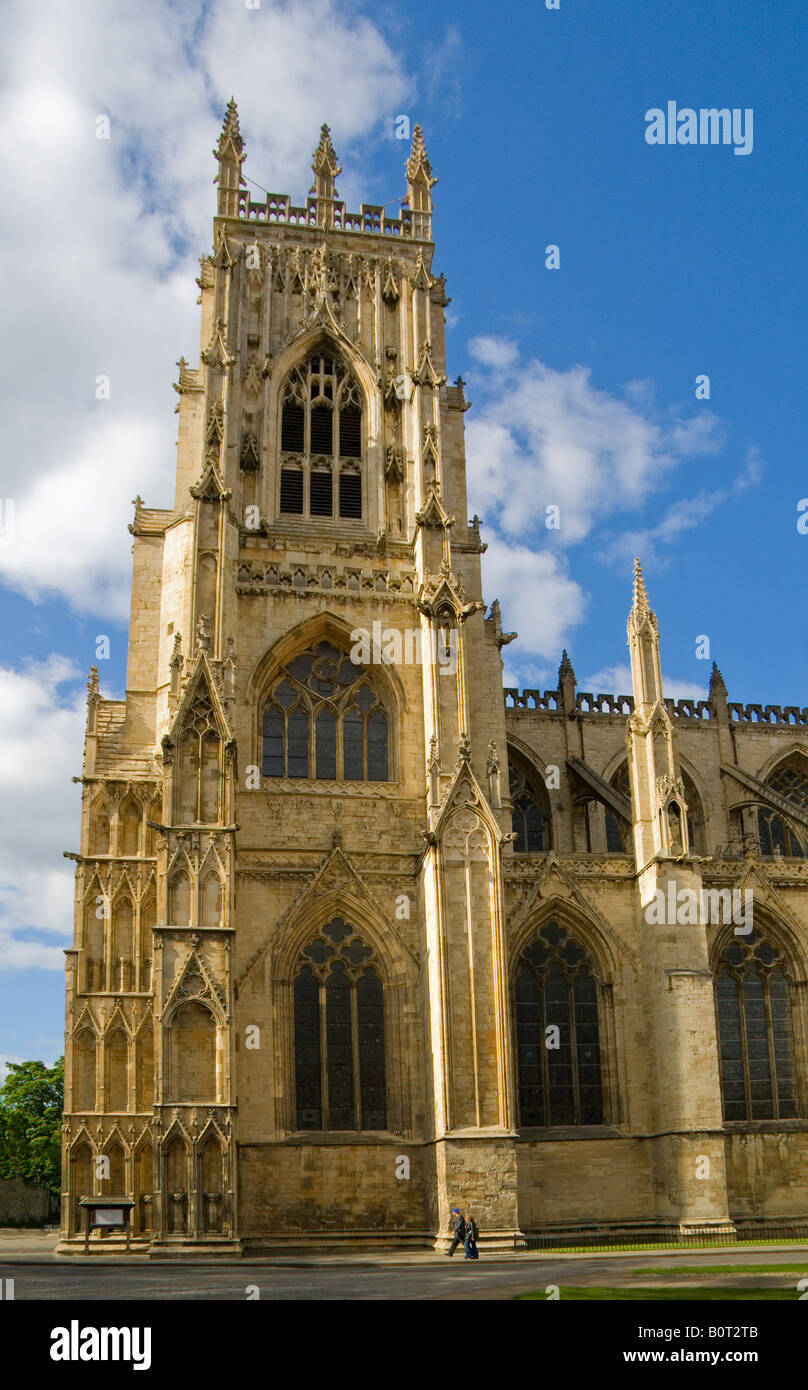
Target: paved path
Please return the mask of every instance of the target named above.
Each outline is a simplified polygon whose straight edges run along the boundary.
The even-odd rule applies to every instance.
[[[534,1253],[511,1257],[492,1257],[468,1264],[458,1254],[451,1263],[434,1253],[312,1256],[282,1256],[260,1262],[164,1263],[52,1257],[42,1240],[39,1255],[13,1254],[6,1239],[0,1239],[0,1278],[13,1279],[15,1300],[246,1300],[248,1285],[258,1286],[262,1301],[505,1299],[552,1284],[585,1285],[600,1284],[642,1286],[646,1281],[634,1278],[634,1270],[646,1268],[689,1267],[747,1264],[805,1263],[804,1275],[808,1278],[808,1247],[705,1250],[697,1253],[677,1251],[562,1256]],[[798,1273],[782,1275],[704,1276],[708,1284],[793,1287],[796,1302]],[[647,1282],[680,1284],[685,1299],[695,1281],[657,1276]]]

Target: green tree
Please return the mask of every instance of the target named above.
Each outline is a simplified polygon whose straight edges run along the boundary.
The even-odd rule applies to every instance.
[[[42,1183],[57,1195],[61,1190],[61,1129],[64,1098],[64,1060],[61,1056],[50,1069],[39,1060],[8,1064],[8,1071],[0,1092],[0,1177],[18,1176]]]

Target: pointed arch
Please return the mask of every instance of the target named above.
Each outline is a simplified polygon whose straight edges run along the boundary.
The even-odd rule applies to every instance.
[[[134,906],[128,892],[115,898],[112,910],[112,925],[110,947],[111,956],[110,965],[110,987],[114,990],[126,992],[134,987]]]
[[[293,987],[295,1094],[295,1128],[299,1131],[386,1131],[388,1114],[384,990],[379,962],[367,941],[350,921],[336,915],[303,946],[296,963]]]
[[[269,455],[275,462],[268,485],[272,493],[264,499],[268,516],[301,516],[332,521],[342,526],[359,521],[372,531],[381,524],[378,482],[380,474],[381,396],[371,366],[327,311],[280,354],[273,367],[268,406],[271,438]]]
[[[73,1044],[73,1110],[80,1112],[95,1112],[97,1104],[97,1051],[98,1041],[96,1033],[86,1023],[82,1023],[74,1035]]]
[[[156,897],[151,888],[140,905],[139,948],[139,988],[141,992],[149,992],[153,987],[154,935],[154,929],[156,925]]]
[[[615,945],[591,916],[564,897],[550,896],[518,926],[509,943],[509,974],[519,1115],[531,1113],[531,1127],[545,1128],[548,1124],[617,1124],[622,1112],[612,984],[621,976]],[[560,1108],[553,1105],[554,1072],[559,1061],[567,1062],[570,1080]],[[546,1029],[552,1025],[560,1028],[560,1048],[548,1050]]]
[[[200,925],[208,927],[218,927],[222,924],[223,914],[223,883],[218,873],[211,869],[203,878],[200,888],[200,910],[199,919]]]
[[[126,857],[138,856],[140,852],[142,824],[142,805],[130,791],[119,806],[118,815],[118,855]]]
[[[407,704],[401,680],[394,668],[380,661],[364,665],[351,659],[356,649],[348,623],[327,611],[301,623],[277,641],[257,662],[247,687],[254,712],[254,761],[269,776],[328,780],[397,781],[397,764],[400,722]]]
[[[89,843],[88,850],[90,857],[101,857],[109,855],[112,851],[111,839],[113,812],[113,806],[108,797],[102,791],[91,804],[89,819]]]
[[[68,1158],[69,1169],[70,1217],[72,1234],[78,1235],[82,1233],[85,1219],[83,1211],[79,1204],[83,1197],[92,1196],[94,1189],[94,1157],[93,1148],[86,1131],[82,1130],[71,1145]]]
[[[181,1001],[174,1009],[166,1025],[168,1049],[168,1069],[166,1094],[168,1100],[213,1104],[218,1101],[218,1068],[219,1032],[215,1015],[207,1001],[201,997]]]
[[[806,948],[782,920],[756,902],[752,930],[740,932],[727,922],[716,930],[709,954],[713,975],[722,1101],[725,1122],[795,1119],[808,1116],[808,1017],[806,1013]]]
[[[129,1108],[129,1038],[123,1027],[117,1024],[107,1032],[104,1040],[105,1052],[105,1080],[106,1100],[105,1109],[109,1112],[126,1112]]]
[[[187,1137],[179,1125],[173,1125],[164,1140],[161,1155],[163,1201],[164,1205],[163,1226],[168,1234],[186,1234],[188,1229],[190,1172],[190,1145]]]
[[[84,982],[86,991],[97,991],[104,989],[105,928],[107,917],[107,900],[98,877],[94,875],[85,893],[83,919]]]
[[[169,901],[169,920],[172,925],[185,926],[192,925],[191,906],[192,899],[190,875],[185,868],[177,868],[172,873],[169,879],[168,891]]]
[[[136,1112],[151,1112],[155,1100],[154,1067],[155,1058],[154,1033],[154,1020],[149,1014],[138,1032],[135,1041],[135,1068]]]
[[[512,830],[515,834],[513,845],[515,853],[545,852],[553,848],[553,827],[550,801],[546,789],[546,769],[540,771],[535,753],[525,754],[509,737],[508,745],[509,794],[511,801]]]
[[[126,1148],[123,1140],[117,1130],[113,1130],[112,1134],[106,1140],[103,1151],[104,1155],[109,1159],[109,1168],[108,1177],[101,1180],[101,1192],[112,1195],[128,1195],[127,1166]]]
[[[225,1215],[224,1206],[227,1181],[226,1170],[226,1152],[224,1144],[215,1129],[209,1129],[199,1140],[197,1161],[198,1175],[197,1189],[201,1204],[200,1219],[200,1229],[206,1234],[221,1235],[225,1227]]]
[[[135,1209],[133,1215],[133,1222],[136,1234],[142,1236],[154,1230],[154,1143],[150,1131],[146,1130],[137,1142],[133,1157],[133,1170]]]

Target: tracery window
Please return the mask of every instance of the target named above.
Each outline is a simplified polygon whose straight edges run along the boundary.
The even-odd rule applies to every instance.
[[[757,815],[760,852],[764,855],[772,855],[779,850],[780,854],[787,857],[805,857],[808,852],[808,836],[805,831],[769,807],[759,806]],[[808,778],[805,774],[801,761],[790,760],[780,766],[767,781],[766,785],[793,803],[798,810],[808,814]]]
[[[326,640],[295,657],[277,675],[262,716],[262,757],[264,777],[313,778],[354,781],[385,781],[389,778],[388,716],[365,668],[351,661],[350,656]]]
[[[556,922],[548,922],[525,948],[518,962],[514,984],[519,1114],[520,1127],[601,1124],[604,1118],[597,988],[589,956],[573,937]]]
[[[352,926],[337,917],[301,952],[294,987],[294,1051],[297,1130],[322,1131],[378,1131],[387,1129],[386,1071],[383,986],[376,957]]]
[[[715,981],[723,1110],[726,1122],[794,1118],[798,1115],[789,978],[783,954],[755,928],[746,938],[735,937],[720,955]]]
[[[347,520],[362,520],[363,395],[357,381],[336,358],[319,350],[289,375],[283,391],[281,413],[281,453],[279,509],[281,514]]]
[[[538,775],[533,773],[509,750],[509,787],[512,804],[512,828],[516,836],[513,844],[515,852],[524,853],[548,850],[551,846],[551,834],[549,808],[546,793],[540,782]]]
[[[633,852],[631,825],[615,812],[611,807],[607,806],[605,810],[605,820],[607,852],[623,854]],[[631,803],[631,789],[627,763],[624,762],[611,779],[611,786]]]

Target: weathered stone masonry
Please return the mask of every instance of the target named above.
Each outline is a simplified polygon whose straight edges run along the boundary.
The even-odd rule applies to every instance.
[[[514,1248],[529,1232],[666,1228],[730,1231],[747,1222],[808,1221],[808,901],[808,709],[731,705],[715,668],[707,702],[670,702],[661,689],[658,628],[637,565],[629,626],[633,696],[584,695],[565,654],[556,692],[502,691],[500,604],[483,604],[478,519],[467,522],[463,381],[446,384],[443,277],[432,274],[432,169],[416,127],[399,217],[370,205],[351,215],[336,194],[337,160],[325,126],[314,159],[315,186],[303,209],[278,194],[253,203],[242,176],[243,142],[232,102],[217,146],[218,200],[212,255],[201,258],[201,364],[179,363],[176,502],[170,511],[135,505],[133,580],[126,701],[103,700],[93,668],[88,695],[74,945],[67,953],[63,1253],[81,1241],[79,1198],[96,1192],[134,1197],[134,1245],[158,1257],[192,1250],[233,1253],[316,1242],[443,1244],[449,1206],[473,1207],[488,1248]],[[739,936],[729,922],[647,924],[646,906],[671,883],[681,889],[750,889],[755,931]],[[351,661],[352,635],[373,625],[420,638],[441,659],[421,664]],[[120,1249],[114,1234],[92,1248]]]

